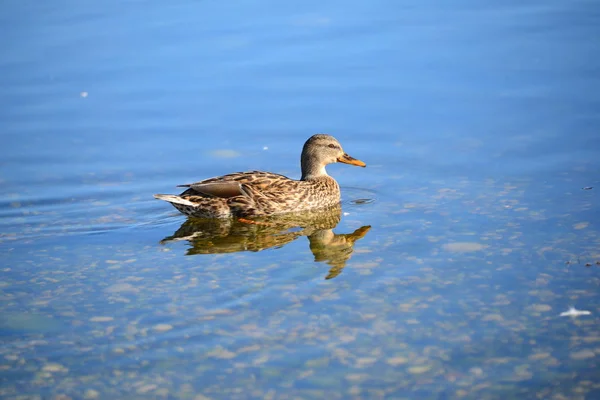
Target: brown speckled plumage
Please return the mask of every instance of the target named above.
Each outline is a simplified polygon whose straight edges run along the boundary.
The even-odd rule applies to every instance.
[[[302,176],[300,180],[294,180],[278,174],[259,171],[238,172],[186,185],[179,186],[189,188],[179,195],[156,194],[155,198],[167,201],[184,214],[201,218],[258,217],[330,207],[340,203],[340,190],[336,180],[326,174],[325,167],[329,163],[340,162],[365,167],[364,163],[347,155],[337,140],[330,135],[318,134],[308,139],[304,146],[301,157]]]

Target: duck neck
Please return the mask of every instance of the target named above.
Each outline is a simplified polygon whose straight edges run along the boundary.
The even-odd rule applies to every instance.
[[[301,180],[305,181],[318,179],[324,177],[328,177],[324,164],[321,164],[312,159],[308,158],[303,158],[301,161],[301,167],[302,175]]]

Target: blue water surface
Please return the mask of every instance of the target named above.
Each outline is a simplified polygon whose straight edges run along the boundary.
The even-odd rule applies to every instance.
[[[101,2],[3,1],[0,14],[2,56],[0,60],[0,305],[0,399],[150,398],[201,399],[375,398],[404,399],[600,399],[599,336],[600,237],[598,224],[600,179],[600,10],[594,1],[458,2],[424,1],[239,2],[110,0]],[[321,131],[336,136],[349,154],[368,163],[365,169],[333,164],[327,170],[342,186],[341,222],[311,230],[292,229],[275,233],[261,226],[228,230],[210,225],[194,226],[168,204],[154,199],[153,193],[178,193],[176,185],[236,171],[260,169],[298,178],[300,149],[308,137]],[[590,314],[560,317],[570,306]]]

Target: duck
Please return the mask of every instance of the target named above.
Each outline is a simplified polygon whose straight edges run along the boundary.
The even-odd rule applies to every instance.
[[[327,174],[326,166],[336,162],[363,167],[367,166],[364,162],[350,156],[345,152],[337,139],[327,134],[315,134],[305,142],[301,155],[301,177],[299,181],[276,173],[260,171],[237,172],[207,179],[194,183],[176,186],[186,188],[180,195],[162,194],[155,194],[154,198],[169,202],[178,210],[189,217],[218,219],[236,218],[242,220],[332,207],[340,203],[341,198],[340,187],[336,180]]]

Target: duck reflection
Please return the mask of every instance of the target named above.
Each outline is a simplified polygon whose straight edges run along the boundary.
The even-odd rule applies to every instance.
[[[281,247],[304,235],[309,239],[310,249],[314,256],[315,261],[327,263],[331,268],[325,279],[330,279],[339,275],[354,251],[354,243],[366,235],[371,226],[364,226],[349,234],[337,234],[332,231],[341,220],[341,207],[337,205],[331,209],[273,216],[256,220],[252,223],[230,220],[200,219],[193,218],[187,219],[174,234],[162,240],[162,244],[176,241],[187,240],[192,246],[187,250],[186,255],[228,253],[246,251],[260,251],[265,249]]]

